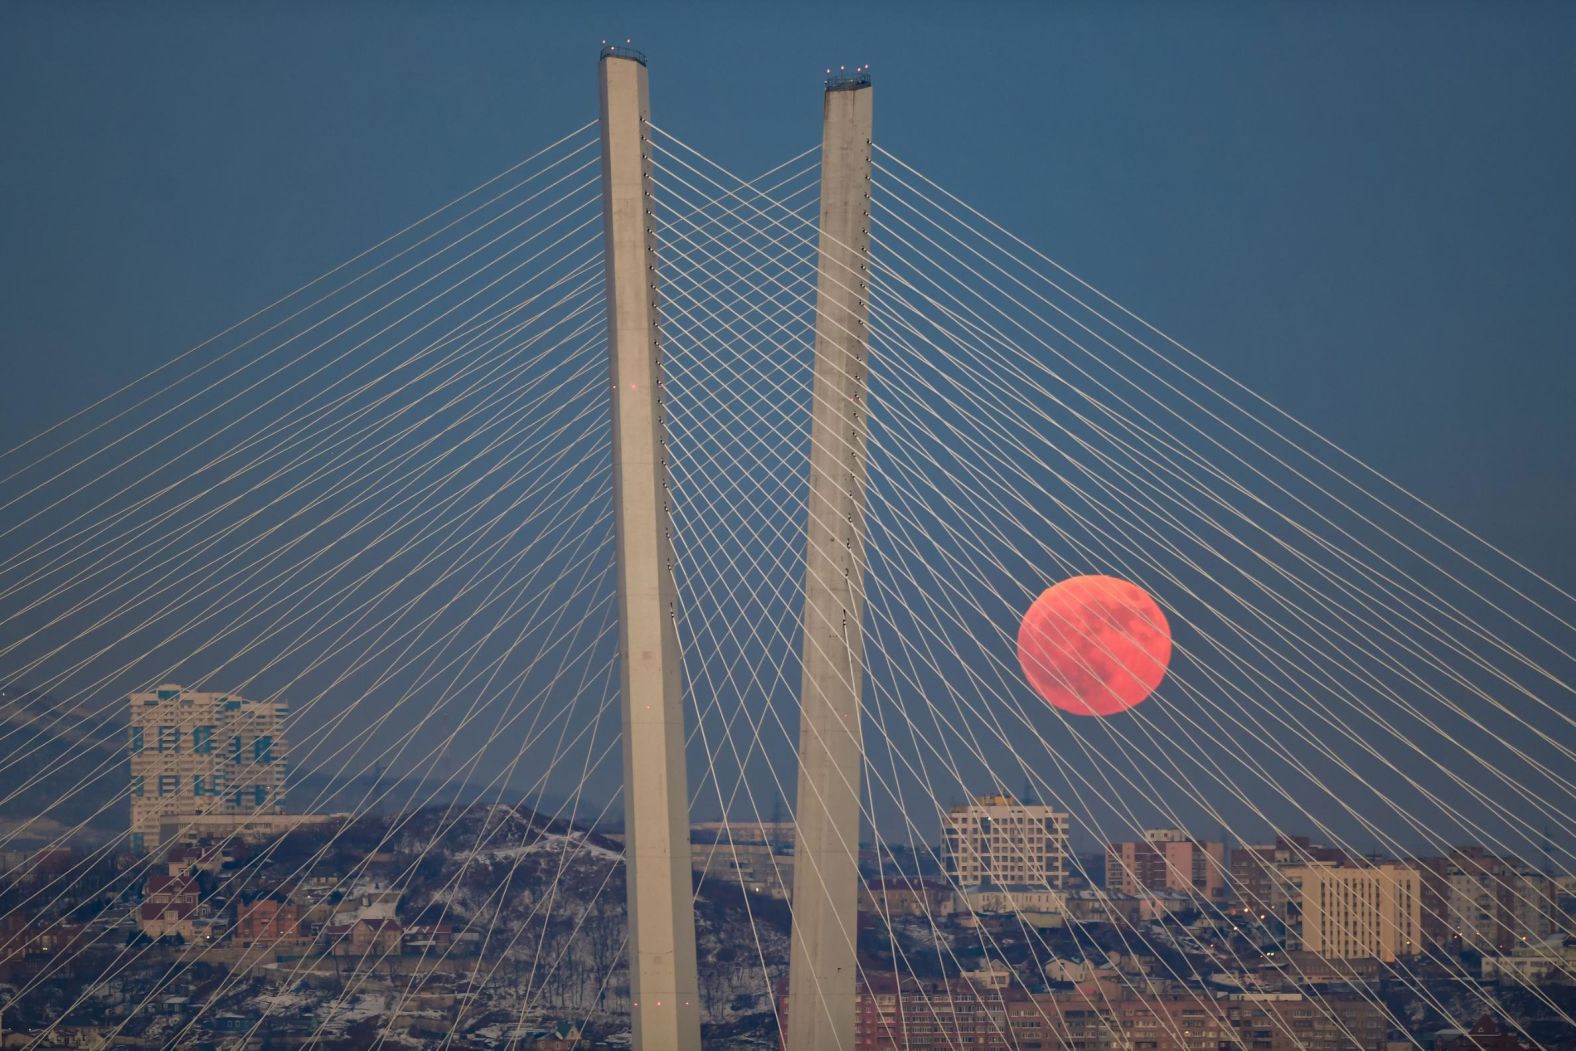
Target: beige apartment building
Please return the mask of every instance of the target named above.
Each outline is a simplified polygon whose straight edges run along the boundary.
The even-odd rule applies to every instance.
[[[1060,890],[1067,886],[1069,814],[1044,805],[1023,805],[1005,792],[977,797],[968,805],[954,807],[942,815],[942,847],[944,867],[949,877],[959,886],[995,886],[1044,887]]]
[[[1420,951],[1421,932],[1420,881],[1417,869],[1397,864],[1342,864],[1318,863],[1283,868],[1292,894],[1287,906],[1287,926],[1295,947],[1331,959],[1375,958],[1388,963]]]
[[[281,702],[260,702],[220,693],[206,693],[168,684],[130,696],[131,847],[138,852],[155,850],[186,824],[200,824],[212,830],[284,813],[286,765],[284,727],[287,705]]]

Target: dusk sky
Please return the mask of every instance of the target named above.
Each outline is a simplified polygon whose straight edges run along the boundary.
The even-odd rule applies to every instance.
[[[463,5],[426,10],[415,4],[61,5],[21,2],[0,10],[0,128],[7,158],[0,171],[0,333],[9,374],[0,401],[0,442],[8,447],[312,277],[596,114],[595,55],[601,39],[630,37],[652,57],[654,121],[741,172],[763,169],[816,141],[820,76],[826,63],[871,63],[878,91],[877,140],[1286,409],[1568,586],[1576,576],[1569,536],[1576,531],[1568,296],[1576,266],[1575,13],[1568,4],[1166,4],[840,5],[775,14],[751,5]]]
[[[1576,588],[1576,420],[1569,304],[1576,271],[1576,12],[1569,4],[876,4],[781,10],[769,5],[263,4],[58,5],[14,2],[0,9],[0,230],[1,447],[9,449],[597,116],[596,54],[603,39],[630,40],[650,56],[653,122],[741,174],[764,170],[818,142],[822,75],[828,64],[871,64],[875,86],[875,140],[1248,386],[1567,590]]]

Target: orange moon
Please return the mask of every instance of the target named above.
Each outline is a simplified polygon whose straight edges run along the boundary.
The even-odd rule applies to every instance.
[[[1128,581],[1106,576],[1092,575],[1069,578],[1047,589],[1032,603],[1021,622],[1018,635],[1018,657],[1027,681],[1049,704],[1072,714],[1103,717],[1127,710],[1144,701],[1162,681],[1171,658],[1172,644],[1169,626],[1160,608],[1146,592]]]

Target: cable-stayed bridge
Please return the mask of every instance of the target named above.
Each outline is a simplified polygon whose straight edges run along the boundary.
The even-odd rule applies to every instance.
[[[104,1044],[354,1040],[439,1046],[532,1046],[548,1016],[587,1030],[626,1018],[637,1048],[689,1048],[755,1014],[790,1047],[1242,1046],[1249,1028],[1271,1047],[1420,1045],[1417,1017],[1504,1016],[1507,994],[1567,1027],[1573,1004],[1529,971],[1510,970],[1504,988],[1466,980],[1458,951],[1484,923],[1482,895],[1557,946],[1570,924],[1532,870],[1572,871],[1571,595],[1273,406],[880,143],[866,71],[828,71],[823,142],[745,178],[654,117],[644,56],[615,46],[602,55],[600,117],[5,455],[1,562],[5,849],[19,848],[3,901],[8,1012],[66,1023],[105,1002]],[[1270,885],[1246,885],[1220,852],[1199,851],[1198,893],[1115,894],[1114,879],[1046,833],[1011,857],[959,836],[936,863],[944,812],[979,795],[1055,806],[1096,844],[1130,841],[1161,825],[1240,845],[1286,829]],[[1086,576],[1130,581],[1165,612],[1126,620],[1083,598],[1026,622],[1046,588]],[[273,735],[179,721],[211,693],[222,704],[289,705]],[[1163,627],[1168,644],[1153,697],[1120,696],[1154,656],[1129,644]],[[1471,898],[1424,875],[1471,843]],[[977,885],[966,866],[1036,874]],[[1571,961],[1551,947],[1547,969],[1569,985]],[[142,728],[135,704],[177,711]],[[1077,703],[1048,705],[1047,675]],[[1049,820],[1007,805],[1008,821]]]

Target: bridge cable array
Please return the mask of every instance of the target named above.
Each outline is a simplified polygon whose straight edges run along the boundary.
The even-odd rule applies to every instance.
[[[597,135],[587,124],[288,295],[0,457],[7,521],[0,528],[0,813],[0,844],[97,842],[60,872],[12,872],[0,913],[61,942],[12,997],[67,1017],[117,982],[136,984],[114,1032],[144,1031],[157,1000],[191,984],[195,966],[225,957],[194,1011],[158,1037],[177,1047],[236,1005],[251,1005],[250,1038],[291,1013],[325,957],[221,953],[219,939],[175,953],[145,941],[107,947],[82,917],[133,900],[157,855],[127,861],[126,696],[168,681],[289,704],[291,812],[340,816],[264,842],[227,879],[228,901],[309,884],[328,903],[379,882],[419,928],[461,927],[468,942],[352,946],[344,929],[326,943],[342,991],[310,1023],[317,1038],[359,1019],[414,1013],[435,980],[481,992],[505,1039],[550,1011],[588,1023],[626,1014],[621,844],[606,832],[620,802],[617,633]],[[1180,990],[1200,1019],[1229,1032],[1226,1002],[1168,929],[1131,922],[1099,897],[1054,936],[1016,912],[993,917],[953,886],[966,928],[939,914],[921,871],[946,806],[1013,781],[1066,810],[1096,843],[1208,822],[1237,842],[1296,822],[1348,857],[1446,852],[1464,843],[1572,867],[1571,596],[1286,415],[877,145],[870,272],[827,277],[869,285],[869,403],[845,413],[868,468],[864,635],[861,812],[874,872],[862,894],[876,922],[859,958],[865,988],[898,990],[939,1045],[961,1047],[976,1022],[1009,1042],[1016,1024],[1067,1027],[1064,1002],[957,980],[983,961],[1012,961],[1011,991],[1070,950],[1087,962],[1148,956],[1157,970],[1123,976],[1127,991]],[[806,530],[819,199],[815,148],[746,181],[662,128],[650,128],[671,509],[689,731],[692,814],[723,819],[697,881],[704,1007],[713,1025],[780,1010],[792,904],[710,874],[744,867],[736,825],[792,825]],[[1156,697],[1111,720],[1064,717],[1033,695],[1014,659],[1018,618],[1050,582],[1087,573],[1119,574],[1159,598],[1176,628],[1174,664]],[[1387,969],[1425,1011],[1452,1016],[1425,972],[1457,965],[1436,946],[1422,943]],[[1325,1022],[1363,1043],[1318,979],[1341,961],[1287,957],[1284,969]],[[1264,963],[1251,939],[1226,935],[1213,963],[1245,974]],[[1084,995],[1116,1036],[1120,990],[1098,980]],[[1361,982],[1349,992],[1398,1033],[1415,1027]],[[1425,922],[1449,930],[1472,923],[1450,898],[1425,902]],[[1547,908],[1521,884],[1487,873],[1497,893],[1524,911]],[[1276,910],[1277,901],[1250,900],[1244,917],[1207,901],[1224,928]],[[242,798],[269,783],[246,766],[224,790]],[[1551,1017],[1574,1024],[1547,992],[1512,974]],[[103,977],[66,990],[61,979],[91,962]],[[484,1022],[455,1015],[442,1047]],[[1499,1013],[1487,988],[1469,985],[1473,1008]],[[787,855],[772,854],[776,887],[791,887]],[[1291,1018],[1271,1011],[1269,1024],[1300,1046]],[[1048,879],[1030,891],[1078,896]],[[1101,883],[1074,855],[1073,877]]]
[[[909,359],[899,359],[896,363],[893,358],[898,358],[892,350],[913,350],[913,345],[906,347],[899,346],[889,350],[886,340],[895,331],[903,331],[904,327],[910,332],[916,331],[916,327],[911,322],[904,326],[900,318],[894,318],[894,323],[883,324],[878,314],[879,310],[884,310],[883,304],[875,303],[873,307],[873,319],[872,323],[873,335],[873,359],[877,362],[873,366],[873,375],[878,378],[878,383],[890,383],[893,387],[897,386],[893,378]],[[931,408],[939,399],[935,396],[936,388],[931,384],[927,384],[925,391],[905,391],[902,396],[895,399],[890,392],[885,392],[880,389],[873,394],[872,401],[875,405],[874,411],[884,422],[909,407]],[[774,216],[771,206],[771,202],[762,203],[758,202],[753,209],[760,217],[762,227],[779,227],[783,234],[779,236],[779,241],[788,240],[791,244],[796,243],[806,255],[813,253],[813,237],[816,231],[806,225],[783,221],[779,216]],[[903,441],[907,437],[898,430],[898,424],[893,424],[890,439],[894,444],[901,441],[911,448],[916,448],[930,456],[931,463],[935,463],[935,451],[927,451],[927,444],[936,444],[956,455],[967,457],[975,452],[986,454],[991,451],[991,446],[984,446],[976,443],[976,449],[963,449],[963,443],[954,444],[949,441],[936,441],[930,437],[936,434],[936,429],[926,429],[923,438],[931,438],[931,443],[927,443],[923,440],[917,441]],[[1005,514],[999,510],[993,514],[981,515],[965,523],[965,528],[979,536],[980,523],[1002,522],[1014,525],[1025,522],[1031,522],[1035,525],[1040,525],[1040,515],[1029,516],[1022,514]],[[910,522],[925,522],[924,529],[920,529],[915,533],[933,533],[937,502],[936,498],[920,498],[920,500],[909,501],[908,507],[914,516]],[[983,636],[979,631],[979,624],[969,624],[953,615],[953,620],[958,628],[957,632],[953,632],[950,638],[941,638],[941,644],[952,644],[955,652],[955,640],[975,640]],[[1147,785],[1138,785],[1129,781],[1126,790],[1116,794],[1124,794],[1130,796],[1137,791],[1147,797],[1155,804],[1160,804],[1165,797],[1162,791],[1158,791],[1152,782]],[[873,492],[882,494],[873,498],[873,514],[878,515],[888,507],[898,506],[898,501],[891,499],[889,493],[885,493],[877,481],[873,486]],[[985,488],[986,493],[1019,493],[1023,492],[1023,484],[1006,484],[995,479],[991,479],[992,484]],[[948,741],[957,735],[958,726],[948,726],[944,728],[938,725],[938,732],[932,737],[933,741]],[[883,285],[883,274],[884,264],[890,255],[880,255],[876,260],[875,269],[876,273],[872,280],[874,285]],[[996,657],[996,663],[1002,663],[998,656],[1003,652],[1009,652],[1010,644],[1010,638],[998,638],[991,640],[997,645],[992,649]],[[1541,773],[1552,779],[1558,788],[1568,792],[1568,783],[1548,769],[1548,766],[1537,766]],[[935,596],[935,594],[946,594],[946,589],[933,586],[916,586],[913,591],[922,596]],[[968,713],[985,725],[989,725],[993,720],[994,715],[990,708],[980,712],[980,708]],[[974,377],[969,377],[969,383],[959,383],[957,387],[966,392],[970,389],[991,389],[987,384],[974,381]],[[867,616],[870,623],[870,636],[881,635],[881,615]],[[1013,695],[1011,684],[1002,695],[1001,711],[1012,711],[1013,704],[1009,702]],[[1007,608],[1006,613],[1022,610],[1031,594],[1013,602],[1006,602]],[[873,673],[868,680],[868,685],[877,693],[881,692],[884,677]],[[1017,375],[1013,380],[1013,389],[1035,389],[1034,381],[1025,384],[1023,375]],[[913,703],[914,696],[927,696],[927,687],[919,682],[913,682],[914,692],[909,695],[909,703]],[[1035,776],[1034,767],[1027,763],[1023,763],[1021,756],[1017,756],[1025,777],[1032,781]],[[980,766],[985,767],[991,766],[985,760],[979,746],[979,737],[973,737],[971,742],[980,758]],[[960,339],[955,338],[955,345],[967,345],[971,342],[977,342],[978,336],[970,331],[968,335]],[[909,604],[903,596],[896,596],[894,607],[898,610],[909,611]],[[739,258],[731,258],[719,264],[719,269],[729,269],[738,266]],[[921,473],[916,476],[920,482],[931,482],[931,488],[935,488],[935,473],[931,473],[930,478]],[[775,522],[791,522],[795,514],[778,514],[774,516]],[[1015,681],[1017,674],[1014,670],[1005,670],[1001,677],[1005,681]],[[750,332],[737,332],[738,339],[746,343],[755,338]],[[1002,744],[1008,745],[1012,744],[1012,738],[999,731],[1000,722],[996,720],[997,725]],[[872,569],[872,587],[879,590],[879,570]],[[705,652],[727,652],[731,650],[727,646],[709,646]],[[1023,730],[1034,731],[1034,723],[1027,717],[1023,717]],[[928,347],[944,352],[944,347],[940,347],[933,339],[926,339]],[[690,168],[689,178],[694,178],[699,174],[693,170],[693,165],[679,161],[679,165]],[[948,539],[961,539],[966,544],[968,538],[953,530]],[[1169,750],[1165,746],[1165,742],[1157,742],[1157,753],[1164,755]],[[934,352],[929,355],[914,355],[914,358],[925,359],[932,362],[937,358]],[[936,563],[930,559],[918,558],[920,566],[932,566]],[[1023,461],[1030,463],[1034,462],[1034,452],[1026,451]],[[907,640],[912,636],[904,632],[897,632],[897,640]],[[1117,791],[1117,787],[1108,782],[1105,787],[1106,794]],[[749,433],[749,427],[735,427],[730,433],[736,433],[740,432]],[[934,682],[946,682],[950,680],[938,673]],[[1003,540],[998,546],[1012,551],[1010,543]],[[947,500],[947,493],[936,490],[936,495],[943,500]],[[968,662],[960,662],[961,668],[966,671],[972,670]],[[1479,826],[1474,826],[1474,833],[1482,836],[1485,831]],[[1182,788],[1187,788],[1187,783],[1173,778],[1174,782]],[[682,176],[670,169],[669,175],[682,181]],[[794,448],[790,440],[779,444],[784,448]],[[879,719],[867,718],[867,727],[873,722],[880,726]],[[980,581],[988,586],[988,578],[976,573]],[[1302,736],[1318,745],[1317,737],[1309,737],[1307,733]],[[883,463],[878,454],[873,456],[873,463]],[[1110,564],[1110,555],[1106,555],[1102,560],[1102,564]],[[960,782],[958,789],[964,793],[969,789]],[[801,288],[801,299],[808,295],[807,288]],[[1122,745],[1121,737],[1113,737],[1114,744]],[[940,557],[949,555],[949,551],[936,551]],[[931,328],[935,328],[935,319],[927,318]],[[1011,578],[1006,574],[1000,574],[993,578],[1000,581],[1002,577]],[[965,726],[965,730],[972,730],[972,718]],[[876,228],[881,228],[881,221],[878,210],[878,219],[876,219]],[[886,554],[890,549],[877,544],[878,548]],[[867,771],[867,778],[878,780],[872,772]],[[890,443],[884,451],[891,453],[894,446]],[[768,545],[768,550],[782,550],[782,548]],[[679,557],[679,566],[686,564],[686,559]],[[772,356],[768,361],[780,361],[779,356]],[[969,597],[966,590],[957,592],[964,597]],[[894,707],[900,707],[901,703],[894,697]],[[997,615],[995,623],[1001,625],[1001,615]],[[1473,788],[1463,782],[1457,783],[1464,788]],[[913,282],[903,282],[908,288],[913,288]],[[908,544],[909,550],[917,550],[916,545]],[[1056,759],[1056,753],[1050,752],[1049,759]],[[802,510],[795,507],[791,511],[802,514]],[[1507,811],[1499,810],[1500,816],[1507,816]],[[1541,800],[1531,799],[1534,805],[1540,804]],[[1077,572],[1070,565],[1066,572]],[[919,622],[918,629],[924,629],[924,622]],[[1021,685],[1017,685],[1017,692],[1021,697]],[[881,236],[876,236],[876,243],[881,244]],[[985,418],[990,419],[990,413],[981,413]],[[1435,839],[1443,846],[1447,846],[1446,842]],[[898,456],[892,453],[892,460],[898,460]],[[913,572],[908,572],[908,578],[914,578]],[[1135,575],[1135,580],[1144,580],[1139,575]],[[1269,788],[1277,788],[1276,784],[1272,782]],[[1225,782],[1226,788],[1231,788],[1231,783]],[[1030,433],[1035,433],[1035,429],[1026,429]],[[999,529],[992,530],[999,537]],[[1035,510],[1030,506],[1026,511],[1031,512]],[[757,421],[744,421],[753,425]],[[1217,730],[1226,730],[1221,726],[1217,726]],[[774,350],[783,350],[783,347],[775,347]],[[730,398],[730,403],[734,403],[737,399]],[[941,424],[946,424],[946,419],[941,419]],[[990,548],[985,548],[985,553],[990,553]],[[1225,821],[1221,821],[1221,826],[1226,827]],[[878,194],[878,209],[881,201]],[[684,537],[684,530],[678,532]],[[929,545],[935,551],[936,545]],[[931,304],[935,303],[935,299],[930,299]],[[960,438],[969,438],[966,434]],[[773,539],[782,540],[782,536]],[[1237,725],[1243,725],[1237,719]],[[951,769],[957,769],[953,763]],[[1348,770],[1350,764],[1344,764]],[[958,429],[953,424],[953,431]],[[967,336],[975,336],[972,340]],[[1258,724],[1262,731],[1262,723]],[[798,462],[804,462],[801,457]],[[1200,700],[1207,701],[1207,697]],[[1121,543],[1121,538],[1116,540]],[[946,609],[941,611],[946,614]],[[924,331],[920,336],[924,337]],[[987,618],[984,622],[990,622]],[[953,479],[958,476],[952,475]]]

